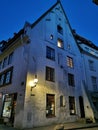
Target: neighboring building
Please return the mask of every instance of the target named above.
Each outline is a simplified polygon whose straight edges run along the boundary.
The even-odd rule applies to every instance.
[[[83,77],[83,82],[82,86],[83,92],[84,103],[85,113],[85,117],[90,119],[94,121],[92,122],[96,122],[98,119],[98,47],[96,46],[90,41],[80,36],[74,31],[73,33],[76,39],[78,45],[80,49],[81,55],[81,61],[83,64],[83,71],[84,73],[82,77]]]
[[[85,118],[85,113],[84,109],[83,96],[81,85],[82,80],[86,81],[85,76],[83,80],[84,71],[83,65],[81,61],[82,60],[80,51],[67,18],[60,1],[58,1],[34,23],[30,24],[26,22],[24,28],[17,33],[13,38],[6,41],[2,41],[0,46],[1,50],[0,55],[0,110],[1,118],[5,118],[8,117],[10,123],[14,124],[14,127],[21,128],[27,128],[48,125],[55,123],[73,122],[81,118]],[[94,84],[95,80],[92,78]]]
[[[98,0],[92,0],[94,4],[95,3],[97,6],[98,4]]]

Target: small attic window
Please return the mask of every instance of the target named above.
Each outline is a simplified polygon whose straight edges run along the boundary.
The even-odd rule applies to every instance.
[[[57,31],[61,34],[63,34],[63,28],[59,25],[57,25]]]
[[[58,47],[64,49],[64,44],[61,38],[60,40],[58,37],[57,45]]]

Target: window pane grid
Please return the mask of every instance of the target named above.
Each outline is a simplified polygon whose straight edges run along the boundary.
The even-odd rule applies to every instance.
[[[54,117],[55,115],[55,95],[51,94],[47,94],[46,97],[46,117]]]
[[[49,47],[47,47],[46,52],[46,57],[52,60],[55,60],[55,50]]]
[[[67,66],[71,67],[72,69],[73,67],[73,59],[72,58],[67,56]]]
[[[75,107],[75,98],[71,96],[69,96],[69,105],[70,115],[75,115],[76,114]]]
[[[75,86],[74,77],[74,75],[69,73],[68,74],[68,84],[71,86]]]
[[[54,72],[55,74],[54,68],[46,67],[46,80],[50,81],[54,81],[54,75],[55,77]]]

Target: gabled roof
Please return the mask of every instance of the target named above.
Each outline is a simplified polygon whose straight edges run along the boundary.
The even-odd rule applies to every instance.
[[[67,22],[71,31],[72,32],[72,29],[69,22],[64,10],[60,1],[61,0],[57,0],[57,2],[48,10],[40,17],[32,24],[31,23],[31,28],[32,28],[44,18],[53,8],[56,8],[54,7],[58,4],[60,4],[60,5],[67,20]],[[20,35],[24,33],[24,28],[22,29],[15,35],[14,36],[14,37],[7,41],[3,41],[5,42],[1,41],[0,44],[3,44],[4,42],[4,46],[1,48],[0,49],[2,51],[6,49],[7,47],[8,46],[12,44]],[[72,34],[73,34],[74,33],[72,33]]]
[[[48,10],[40,17],[31,25],[32,29],[38,22],[39,24],[40,20],[42,20],[54,7],[59,3],[61,2],[59,1],[58,1]]]
[[[67,22],[69,26],[71,31],[72,31],[72,28],[71,27],[68,19],[65,12],[61,3],[60,0],[56,0],[58,1],[50,8],[40,17],[31,25],[32,28],[44,18],[53,8],[55,8],[56,5],[60,4],[61,7],[65,16],[67,20]]]
[[[73,30],[73,34],[78,44],[84,44],[94,49],[98,50],[98,48],[94,43],[87,39],[79,35],[74,31],[76,30]]]
[[[18,38],[24,33],[24,29],[21,29],[18,33],[14,33],[14,37],[10,39],[7,41],[4,40],[0,42],[0,51],[3,52],[9,45],[13,44],[14,41]]]

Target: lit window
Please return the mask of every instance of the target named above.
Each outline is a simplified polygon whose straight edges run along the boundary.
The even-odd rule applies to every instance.
[[[75,98],[71,96],[69,96],[69,105],[70,115],[75,115],[76,114],[75,107]]]
[[[46,49],[46,57],[52,60],[55,60],[55,50],[47,46]]]
[[[54,117],[55,115],[55,95],[51,94],[47,94],[46,97],[46,117]]]
[[[63,41],[60,39],[58,39],[57,44],[58,47],[63,49],[64,47]]]
[[[67,56],[67,66],[73,68],[73,59],[71,57]]]
[[[53,81],[54,83],[55,79],[55,72],[54,68],[48,67],[46,67],[46,80],[51,81]]]
[[[75,86],[74,75],[69,73],[68,74],[68,84],[73,87]]]

